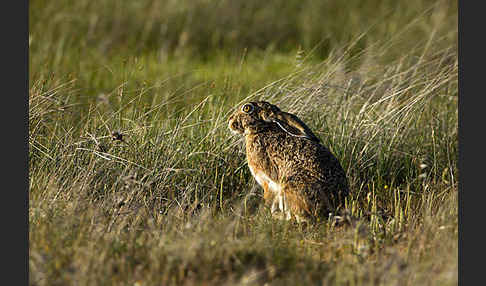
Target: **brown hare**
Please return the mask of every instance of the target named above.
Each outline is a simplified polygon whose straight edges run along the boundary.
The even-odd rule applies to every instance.
[[[320,141],[304,123],[295,115],[282,111],[276,106],[264,101],[245,103],[229,117],[229,129],[235,133],[245,135],[247,161],[252,174],[264,191],[265,204],[269,206],[273,217],[289,220],[293,218],[299,222],[313,220],[334,211],[343,204],[344,197],[349,194],[348,182],[344,171],[336,157],[325,147],[319,143]]]

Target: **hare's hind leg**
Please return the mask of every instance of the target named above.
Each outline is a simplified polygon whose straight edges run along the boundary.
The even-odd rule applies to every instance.
[[[305,192],[300,192],[296,187],[291,185],[287,185],[284,189],[283,192],[286,198],[287,208],[289,212],[293,215],[298,223],[302,222],[307,221],[307,217],[312,213],[309,206],[308,200],[305,196]]]

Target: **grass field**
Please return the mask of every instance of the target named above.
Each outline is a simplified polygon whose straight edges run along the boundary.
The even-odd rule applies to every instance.
[[[29,2],[29,285],[458,285],[458,107],[457,2],[451,1],[247,1],[86,1],[35,0]],[[301,117],[339,159],[347,173],[352,193],[346,203],[347,214],[336,218],[323,218],[314,226],[274,220],[262,203],[262,191],[247,168],[242,138],[232,134],[227,127],[228,114],[249,99],[265,99]]]

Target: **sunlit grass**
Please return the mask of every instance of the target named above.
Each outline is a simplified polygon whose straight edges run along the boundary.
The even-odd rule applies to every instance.
[[[69,13],[75,7],[85,15],[93,27],[112,27],[107,23],[118,23],[120,28],[160,3],[145,1],[127,4],[137,12],[123,22],[116,22],[127,10],[115,10],[113,18],[92,20],[119,4],[89,4],[81,0],[72,7],[57,6],[62,13],[44,18],[56,5],[38,1],[47,5],[37,12],[30,6],[32,39],[30,52],[29,129],[29,276],[31,285],[190,285],[213,284],[238,285],[457,285],[457,213],[457,121],[457,29],[447,30],[440,19],[450,19],[448,6],[434,6],[429,16],[416,16],[413,6],[408,12],[418,18],[410,23],[404,18],[383,25],[392,31],[403,31],[402,36],[386,37],[375,31],[362,38],[359,30],[349,31],[350,43],[331,46],[325,56],[313,54],[311,44],[288,50],[269,47],[262,49],[222,49],[207,57],[193,56],[199,42],[188,40],[187,47],[163,56],[158,50],[126,49],[117,45],[124,43],[133,48],[134,42],[145,40],[156,46],[157,40],[149,41],[155,26],[148,25],[133,37],[117,38],[116,29],[100,29],[113,44],[113,50],[104,54],[101,43],[84,45],[79,38],[68,39],[69,26],[52,27],[58,18],[77,20]],[[345,212],[309,225],[274,220],[261,202],[262,193],[247,168],[242,140],[227,130],[227,117],[240,103],[252,99],[265,99],[301,117],[341,162],[348,176],[352,194],[346,201]],[[157,24],[161,16],[154,12],[145,17]],[[40,27],[45,27],[47,43],[40,41]],[[416,42],[408,31],[422,31]],[[408,39],[414,44],[398,49],[401,43]],[[373,45],[363,45],[363,38],[374,39]],[[197,9],[184,2],[178,9]],[[94,29],[88,41],[100,38]],[[352,1],[352,15],[360,15]],[[407,22],[401,30],[392,26]]]

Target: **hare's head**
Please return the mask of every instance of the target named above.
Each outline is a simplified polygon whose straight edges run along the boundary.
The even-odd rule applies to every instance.
[[[258,101],[256,102],[249,102],[244,104],[229,117],[229,123],[228,125],[229,129],[235,133],[242,134],[249,134],[258,132],[264,129],[269,127],[273,122],[272,118],[278,113],[282,111],[276,106],[264,101]]]
[[[282,111],[276,106],[265,101],[259,101],[255,102],[249,102],[244,104],[229,117],[229,129],[238,134],[252,134],[271,128],[275,130],[283,131],[292,136],[304,138],[308,139],[312,141],[319,142],[319,140],[307,126],[305,123],[293,114]]]

